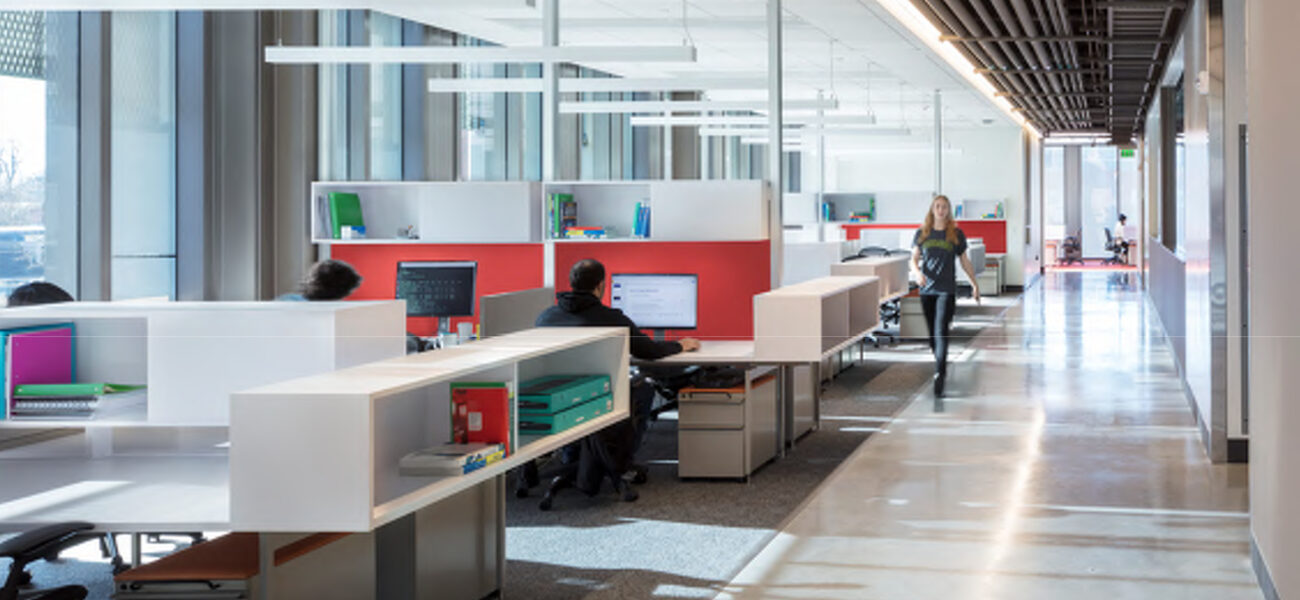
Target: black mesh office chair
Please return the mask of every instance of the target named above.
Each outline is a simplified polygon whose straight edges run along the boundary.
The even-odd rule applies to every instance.
[[[1105,249],[1112,253],[1111,256],[1104,259],[1102,264],[1115,264],[1113,265],[1127,264],[1127,253],[1128,245],[1125,243],[1114,238],[1109,228],[1104,228],[1106,239]]]
[[[1077,232],[1075,235],[1064,238],[1060,248],[1061,255],[1058,259],[1058,265],[1062,264],[1069,265],[1076,262],[1080,264],[1084,264],[1079,234]]]
[[[26,532],[0,543],[0,558],[10,558],[11,562],[8,574],[0,591],[0,600],[85,600],[89,591],[83,586],[69,585],[51,589],[20,593],[20,588],[30,583],[32,578],[26,567],[37,560],[55,560],[63,550],[86,540],[86,535],[94,526],[89,522],[66,522],[48,525]]]
[[[892,253],[889,249],[879,246],[867,246],[862,248],[854,255],[843,258],[841,262],[848,262],[860,258],[876,256],[888,256]]]

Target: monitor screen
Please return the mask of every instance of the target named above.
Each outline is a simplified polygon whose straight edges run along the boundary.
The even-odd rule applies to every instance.
[[[434,317],[458,317],[473,316],[475,299],[476,262],[398,262],[395,297],[406,301],[407,316]]]
[[[611,306],[622,310],[638,327],[656,329],[695,329],[697,325],[697,298],[698,276],[694,274],[612,274],[611,279]]]

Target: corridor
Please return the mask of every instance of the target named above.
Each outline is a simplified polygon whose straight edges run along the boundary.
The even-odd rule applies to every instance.
[[[1211,465],[1206,458],[1169,348],[1152,306],[1136,286],[1136,273],[1050,273],[981,335],[949,376],[950,396],[938,403],[926,389],[879,435],[873,435],[796,511],[771,543],[743,569],[720,598],[1018,599],[1261,598],[1250,564],[1246,465]]]

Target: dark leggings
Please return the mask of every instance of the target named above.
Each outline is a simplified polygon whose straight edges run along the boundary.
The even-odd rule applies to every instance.
[[[952,293],[939,293],[937,294],[921,294],[920,296],[929,334],[929,342],[936,358],[936,372],[946,375],[947,354],[951,325],[955,309],[956,295]]]

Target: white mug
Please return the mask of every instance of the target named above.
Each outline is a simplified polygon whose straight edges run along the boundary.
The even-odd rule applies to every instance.
[[[474,327],[472,322],[461,322],[457,324],[457,332],[461,340],[467,341],[471,339],[473,335],[473,331]]]

